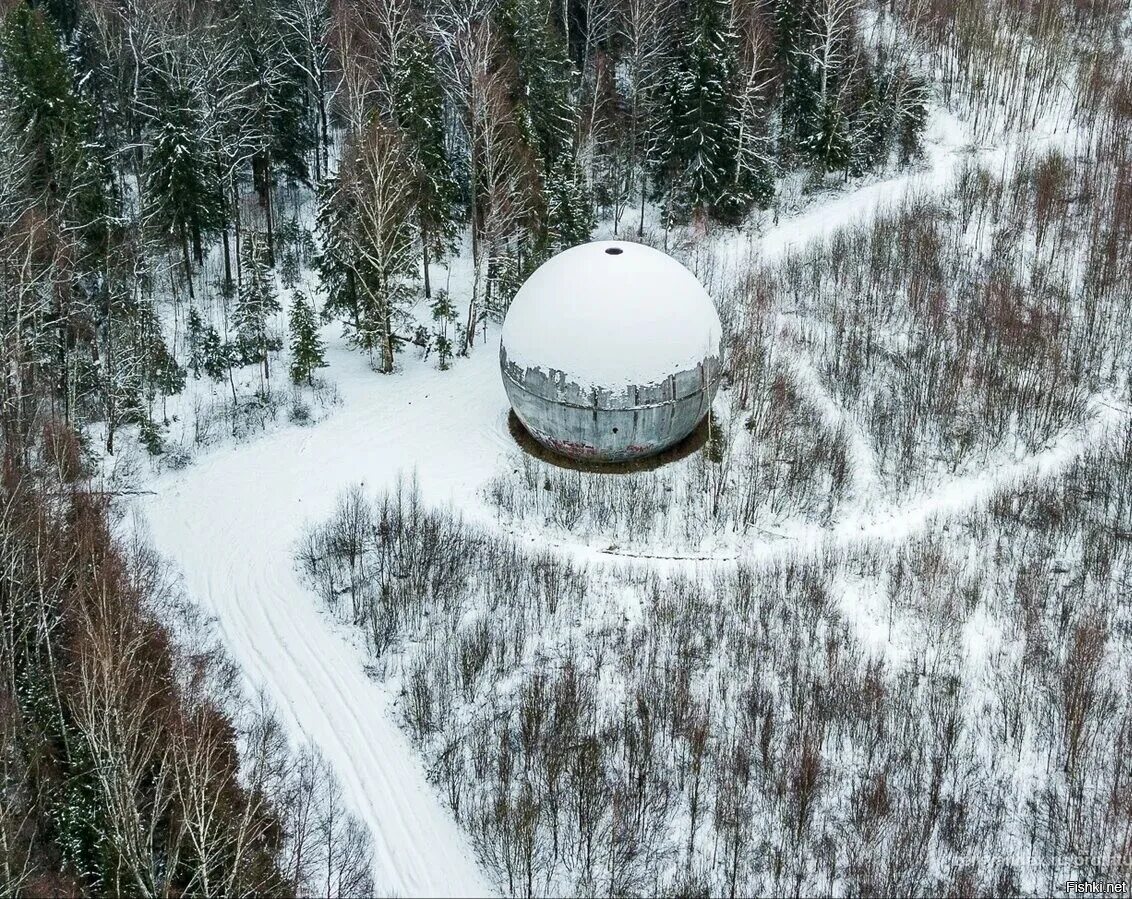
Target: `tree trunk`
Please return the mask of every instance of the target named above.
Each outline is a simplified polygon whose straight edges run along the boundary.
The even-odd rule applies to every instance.
[[[322,169],[323,177],[329,177],[329,130],[322,71],[320,69],[318,77],[318,102],[321,131],[321,142],[316,142],[316,154],[322,153]]]
[[[347,291],[350,301],[355,335],[359,335],[361,330],[360,319],[360,306],[358,299],[356,277],[353,269],[348,269],[346,274],[347,286]]]
[[[227,222],[225,222],[223,228],[223,249],[225,288],[231,290],[233,283],[231,260],[231,252]]]
[[[426,299],[430,299],[431,295],[429,266],[429,255],[428,234],[427,229],[423,221],[423,212],[422,214],[421,233],[424,288],[424,295]]]
[[[224,196],[224,192],[221,188],[222,203],[220,207],[223,248],[225,288],[230,291],[233,282],[231,258],[231,250],[228,229],[229,225],[228,208],[228,198]],[[216,172],[219,184],[223,184],[223,173],[219,155],[216,159]]]
[[[382,327],[382,372],[387,374],[392,373],[394,366],[392,336],[392,309],[388,284],[384,283],[383,290],[385,299],[384,308],[381,315]]]
[[[269,266],[273,268],[275,264],[274,245],[273,207],[270,172],[270,157],[266,158],[264,172],[264,194],[265,202],[267,257]]]
[[[236,264],[236,280],[237,286],[242,282],[241,246],[241,223],[239,189],[238,182],[233,174],[231,181],[231,191],[233,202],[234,245]]]
[[[464,335],[463,355],[467,356],[474,343],[476,318],[477,301],[481,287],[482,275],[481,277],[482,261],[474,263],[473,274],[473,288],[468,307],[468,312]]]
[[[182,223],[180,227],[180,232],[184,267],[187,286],[190,302],[195,302],[195,297],[193,283],[193,270],[190,255],[188,234],[185,225]]]
[[[233,436],[235,436],[236,430],[236,413],[238,409],[238,401],[231,364],[227,367],[229,381],[233,399]]]
[[[114,442],[117,420],[117,412],[112,382],[113,372],[114,303],[111,295],[108,302],[106,329],[106,339],[104,351],[104,369],[106,373],[107,421],[107,430],[106,451],[108,455],[114,455]]]
[[[203,265],[203,252],[202,237],[199,222],[194,220],[191,230],[193,253],[196,262],[198,266]]]
[[[642,237],[644,232],[644,224],[646,199],[647,179],[642,170],[641,177],[640,215],[638,231],[638,237]]]

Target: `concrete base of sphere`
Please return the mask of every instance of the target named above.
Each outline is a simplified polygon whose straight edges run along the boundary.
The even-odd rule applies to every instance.
[[[687,437],[707,415],[720,382],[720,361],[713,355],[692,370],[675,373],[659,384],[609,390],[601,388],[583,388],[558,371],[544,372],[538,368],[524,368],[508,360],[506,348],[501,346],[500,362],[505,389],[515,414],[533,438],[552,451],[574,459],[601,462],[620,462],[647,457],[667,450]]]

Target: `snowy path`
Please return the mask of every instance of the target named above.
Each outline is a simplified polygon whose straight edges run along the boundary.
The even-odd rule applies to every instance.
[[[325,421],[306,430],[289,425],[241,445],[210,452],[184,471],[162,475],[150,485],[157,495],[140,503],[156,546],[180,565],[189,595],[214,619],[230,654],[241,666],[251,690],[263,689],[292,733],[315,743],[340,777],[347,797],[374,835],[376,884],[381,892],[408,895],[485,895],[493,892],[489,878],[478,868],[468,842],[426,780],[419,758],[396,724],[389,691],[363,674],[363,653],[343,636],[295,577],[292,555],[302,522],[325,518],[342,488],[358,481],[373,489],[390,486],[398,473],[417,473],[423,497],[432,503],[452,503],[471,518],[492,520],[478,492],[484,482],[502,469],[513,447],[505,424],[506,405],[493,341],[444,374],[411,358],[396,377],[374,375],[360,355],[332,345],[328,375],[339,387],[344,403]],[[963,133],[945,118],[938,125],[927,169],[878,182],[814,208],[752,240],[739,235],[731,246],[734,261],[761,254],[765,259],[869,214],[907,192],[945,184],[963,159]],[[936,513],[964,509],[994,485],[957,483],[911,507],[848,523],[832,537],[845,540],[909,530]],[[1048,456],[1018,463],[1023,468],[1063,462],[1096,434],[1066,440]],[[573,545],[564,548],[597,559],[601,550]],[[773,542],[747,548],[756,555],[773,551]],[[990,163],[1006,151],[994,150],[978,154]],[[1094,427],[1103,428],[1108,418],[1098,414]],[[817,540],[817,534],[788,535]]]
[[[703,563],[721,564],[741,561],[767,561],[785,556],[866,542],[900,542],[923,531],[934,521],[955,517],[978,507],[999,491],[1033,478],[1057,474],[1088,450],[1108,439],[1132,416],[1132,409],[1114,395],[1104,394],[1090,400],[1088,424],[1062,432],[1046,449],[1024,457],[997,464],[972,474],[957,477],[925,493],[900,496],[895,503],[875,509],[867,502],[859,504],[856,515],[850,514],[829,527],[806,523],[774,532],[762,531],[767,539],[748,539],[739,552],[715,556],[649,554],[626,550],[573,547],[561,543],[551,544],[560,551],[575,549],[580,560],[594,560],[602,556],[632,561],[661,562],[694,567]]]
[[[292,553],[302,522],[327,516],[340,489],[354,481],[376,486],[391,483],[397,472],[419,470],[424,495],[433,501],[466,501],[483,479],[495,471],[506,444],[505,398],[491,351],[480,351],[457,373],[444,374],[419,367],[408,377],[385,378],[370,372],[359,355],[342,351],[331,358],[345,404],[328,420],[308,430],[286,427],[246,444],[212,453],[182,472],[155,480],[156,497],[142,506],[155,544],[181,566],[190,596],[213,617],[230,654],[238,661],[252,690],[263,688],[290,730],[316,744],[341,779],[347,797],[374,835],[376,884],[382,893],[422,896],[490,895],[489,881],[477,865],[467,841],[426,780],[419,758],[396,724],[388,691],[363,673],[363,652],[344,639],[293,574]],[[498,446],[484,428],[484,422],[495,423]]]

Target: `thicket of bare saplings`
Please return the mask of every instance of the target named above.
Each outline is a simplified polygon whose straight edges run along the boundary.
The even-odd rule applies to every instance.
[[[113,534],[107,497],[85,479],[78,440],[58,419],[41,418],[45,405],[30,394],[21,399],[44,422],[42,436],[23,449],[0,439],[5,462],[0,487],[0,893],[6,895],[371,895],[369,836],[345,810],[340,789],[326,766],[311,750],[294,751],[271,716],[239,699],[238,673],[206,636],[208,631],[182,613],[173,579],[162,561],[141,543],[125,547]],[[14,434],[13,420],[5,414],[5,435]],[[174,637],[171,627],[192,632]]]
[[[468,526],[452,513],[424,508],[412,487],[370,500],[357,489],[344,495],[332,520],[309,530],[299,555],[300,568],[338,616],[363,628],[384,674],[400,684],[403,721],[430,763],[433,779],[508,893],[802,895],[843,892],[892,895],[1046,892],[1069,875],[1109,875],[1132,863],[1129,742],[1132,730],[1128,659],[1132,630],[1125,602],[1132,545],[1132,426],[1126,425],[1057,480],[1031,480],[1003,489],[982,509],[904,540],[783,547],[761,562],[659,572],[641,567],[583,566]]]
[[[1026,132],[1039,125],[1066,127],[1071,121],[1090,122],[1121,83],[1127,84],[1127,72],[1123,72],[1128,0],[1094,0],[1018,2],[1014,0],[955,0],[945,3],[923,3],[918,0],[893,0],[886,6],[930,63],[943,103],[962,114],[981,141]]]

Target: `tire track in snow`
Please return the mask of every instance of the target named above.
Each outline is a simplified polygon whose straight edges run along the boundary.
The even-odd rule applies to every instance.
[[[427,779],[418,755],[398,726],[389,689],[366,676],[364,653],[319,609],[319,600],[298,581],[291,556],[303,521],[328,516],[339,491],[350,483],[365,482],[367,489],[390,485],[398,473],[420,470],[422,491],[430,502],[468,502],[479,484],[495,471],[506,441],[503,386],[486,390],[495,362],[485,352],[463,364],[475,390],[420,367],[397,380],[376,376],[355,356],[344,351],[334,354],[346,407],[305,433],[289,426],[250,442],[212,452],[196,466],[154,480],[155,497],[139,503],[157,547],[180,565],[190,597],[215,620],[219,635],[253,691],[262,689],[294,739],[313,742],[338,777],[347,803],[373,835],[375,883],[380,893],[419,896],[481,896],[494,894],[490,879],[479,869],[468,841]],[[468,435],[474,435],[475,452],[469,452]]]

